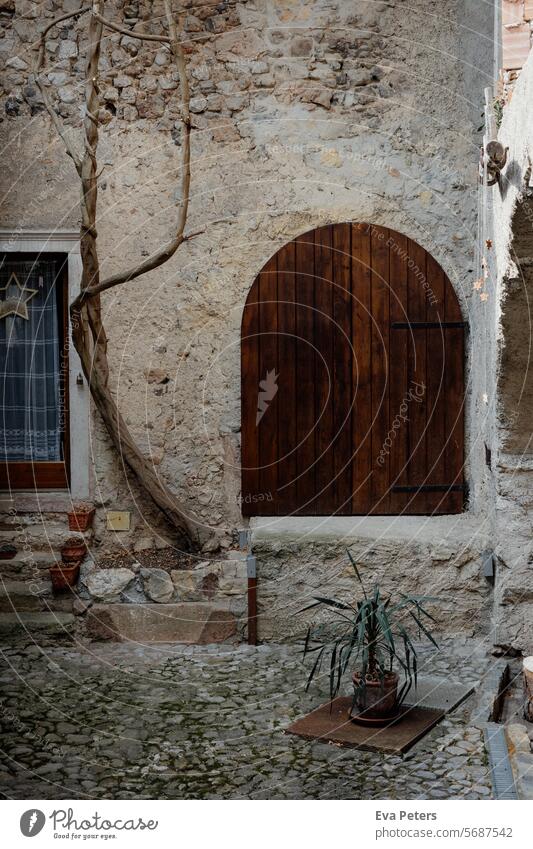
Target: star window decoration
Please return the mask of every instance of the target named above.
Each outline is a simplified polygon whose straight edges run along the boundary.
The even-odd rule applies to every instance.
[[[37,294],[38,290],[29,288],[22,284],[13,271],[7,282],[4,286],[0,286],[0,319],[4,318],[10,315],[14,315],[22,318],[28,321],[29,315],[27,305],[30,300]]]

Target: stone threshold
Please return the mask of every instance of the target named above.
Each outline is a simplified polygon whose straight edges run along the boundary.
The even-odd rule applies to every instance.
[[[0,513],[8,513],[14,510],[20,513],[66,513],[72,509],[73,504],[80,500],[72,496],[69,491],[61,490],[21,490],[14,492],[0,492]]]
[[[273,517],[255,517],[250,520],[250,537],[252,546],[257,543],[286,542],[310,543],[317,542],[337,542],[364,539],[386,542],[437,543],[448,545],[450,540],[481,544],[487,541],[490,530],[488,518],[481,517],[468,512],[463,514],[440,516],[325,516],[307,517],[295,516]]]

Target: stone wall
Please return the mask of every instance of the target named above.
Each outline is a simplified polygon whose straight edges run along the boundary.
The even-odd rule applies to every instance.
[[[320,620],[321,616],[316,610],[302,614],[302,610],[318,596],[335,598],[352,604],[361,597],[361,590],[346,550],[350,550],[367,591],[378,583],[383,593],[399,601],[399,592],[430,598],[426,605],[435,619],[430,628],[437,634],[466,633],[481,640],[488,634],[492,602],[490,585],[482,578],[481,554],[489,545],[489,536],[483,524],[465,514],[458,516],[426,517],[388,517],[356,518],[339,517],[326,519],[300,518],[274,520],[252,519],[252,547],[258,563],[259,639],[288,641],[302,639],[307,625]]]
[[[425,0],[378,2],[340,0],[262,0],[237,3],[184,0],[180,26],[187,49],[193,113],[191,230],[203,230],[160,270],[104,295],[104,318],[109,332],[113,388],[130,427],[162,476],[214,531],[225,547],[243,522],[239,507],[240,382],[239,337],[242,308],[253,279],[268,257],[294,236],[323,224],[351,220],[382,224],[409,235],[431,252],[451,277],[475,340],[485,337],[486,312],[472,292],[472,260],[476,236],[477,166],[484,87],[490,79],[492,56],[491,21],[475,1],[443,0],[437,11]],[[112,272],[156,249],[172,232],[178,181],[177,81],[163,49],[113,33],[106,36],[101,65],[101,112],[99,238],[103,272]],[[0,0],[3,89],[1,140],[7,165],[4,175],[7,191],[4,226],[57,228],[77,224],[78,191],[74,171],[50,127],[29,71],[36,32],[57,14],[75,7],[74,0],[37,4],[24,0]],[[166,543],[168,531],[122,468],[96,418],[92,434],[97,541],[103,546],[142,547]],[[48,35],[49,89],[73,134],[79,129],[85,24],[83,18]],[[471,515],[485,517],[490,483],[484,460],[484,347],[472,345],[468,354],[467,455]],[[105,2],[106,17],[163,32],[160,4]],[[132,533],[111,538],[105,531],[104,509],[134,509]],[[483,584],[474,567],[469,566],[474,595]],[[394,571],[395,558],[387,555],[387,568]],[[412,585],[426,583],[422,571]]]
[[[533,648],[533,457],[532,435],[533,381],[531,363],[531,340],[532,336],[531,303],[533,295],[533,184],[531,178],[531,166],[533,159],[533,117],[530,107],[533,96],[533,54],[530,55],[515,85],[512,99],[504,110],[499,136],[504,145],[509,147],[507,164],[501,184],[491,191],[494,214],[494,236],[497,264],[497,309],[493,333],[498,340],[498,389],[495,416],[497,456],[495,472],[496,494],[494,520],[494,535],[498,560],[498,573],[494,613],[494,642],[531,655]]]

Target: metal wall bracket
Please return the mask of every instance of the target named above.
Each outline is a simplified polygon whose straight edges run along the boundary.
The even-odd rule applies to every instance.
[[[469,326],[468,322],[458,321],[414,321],[410,322],[392,322],[392,329],[407,329],[411,330],[428,329],[463,329],[468,330]]]
[[[240,550],[245,550],[249,548],[249,541],[250,533],[248,529],[239,529],[238,534],[238,544]]]
[[[250,554],[246,557],[247,573],[247,578],[256,578],[257,576],[256,557]]]
[[[495,559],[494,552],[490,549],[482,552],[482,574],[490,583],[494,583],[495,577]]]
[[[467,491],[467,484],[455,484],[451,485],[447,484],[429,484],[425,485],[398,485],[391,488],[392,492],[403,493],[432,492],[444,492]]]

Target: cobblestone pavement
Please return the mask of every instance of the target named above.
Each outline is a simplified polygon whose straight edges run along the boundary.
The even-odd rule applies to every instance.
[[[491,798],[490,784],[480,725],[470,724],[472,696],[402,758],[344,749],[283,734],[283,729],[295,719],[326,700],[326,690],[303,691],[304,674],[298,649],[293,646],[264,646],[144,647],[119,644],[92,644],[86,647],[9,649],[2,652],[0,669],[2,742],[0,793],[3,798],[155,798],[342,799]],[[478,679],[488,658],[473,655],[465,645],[461,654],[446,662],[445,651],[424,659],[422,672]]]

